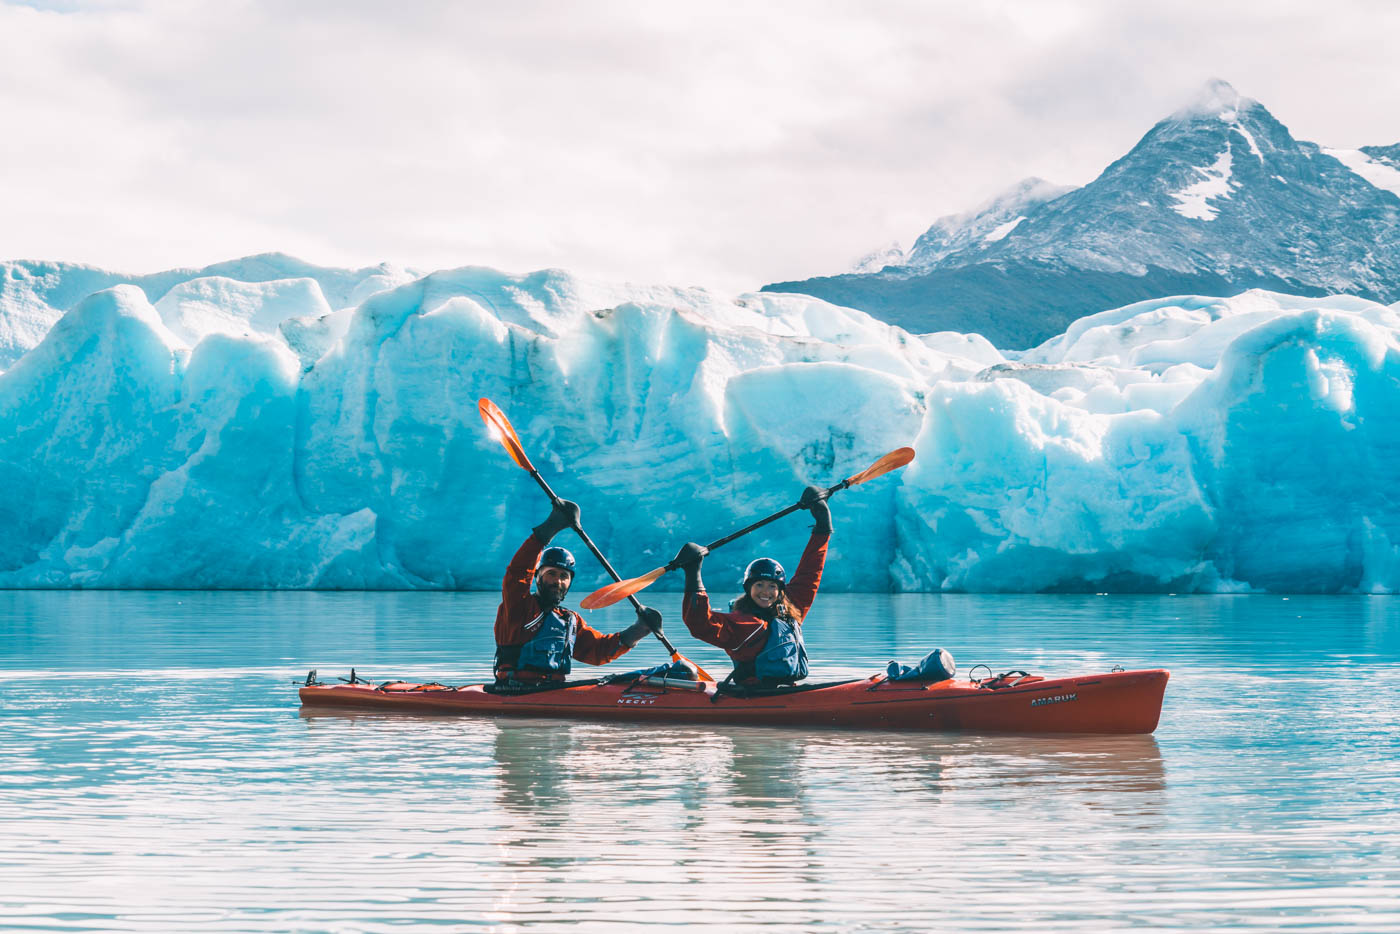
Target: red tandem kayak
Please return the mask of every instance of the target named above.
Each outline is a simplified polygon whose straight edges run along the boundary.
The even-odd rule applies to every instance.
[[[868,678],[740,696],[717,690],[714,682],[695,682],[653,676],[589,682],[523,694],[494,693],[490,686],[475,684],[458,687],[402,682],[334,684],[315,682],[314,671],[298,694],[305,707],[338,707],[476,715],[620,720],[644,723],[672,722],[973,732],[1146,734],[1157,727],[1169,672],[1157,668],[1051,679],[1017,672],[977,681],[951,679],[937,682],[889,681],[883,673]]]

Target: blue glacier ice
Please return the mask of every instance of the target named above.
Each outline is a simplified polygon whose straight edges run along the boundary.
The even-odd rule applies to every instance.
[[[0,322],[55,320],[23,344],[0,381],[0,587],[496,588],[507,556],[548,509],[540,491],[482,428],[475,403],[489,396],[510,416],[533,460],[560,493],[581,503],[586,528],[625,576],[663,564],[685,540],[711,540],[795,500],[805,483],[834,484],[895,447],[913,444],[918,458],[905,469],[838,495],[827,587],[856,590],[1392,591],[1400,587],[1400,309],[1352,297],[1303,298],[1256,290],[1228,298],[1171,296],[1091,315],[1032,351],[1002,352],[974,333],[913,334],[811,296],[762,292],[733,298],[698,289],[600,283],[552,270],[517,276],[477,267],[415,277],[398,270],[319,271],[262,259],[246,273],[235,262],[162,280],[159,289],[109,282],[89,269],[71,283],[58,270],[42,291],[0,291]],[[809,526],[800,512],[708,558],[710,586],[721,590],[756,553],[796,561]],[[579,590],[605,581],[583,552]]]

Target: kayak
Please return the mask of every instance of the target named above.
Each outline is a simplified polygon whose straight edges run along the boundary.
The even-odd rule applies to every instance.
[[[891,681],[883,673],[862,679],[739,694],[713,683],[640,674],[568,684],[562,687],[525,693],[498,693],[493,685],[474,684],[457,687],[396,681],[373,684],[352,676],[351,683],[321,683],[312,672],[298,694],[307,708],[327,707],[492,716],[521,716],[661,723],[671,722],[964,732],[1146,734],[1156,729],[1169,673],[1155,668],[1052,679],[1017,671],[980,680]]]

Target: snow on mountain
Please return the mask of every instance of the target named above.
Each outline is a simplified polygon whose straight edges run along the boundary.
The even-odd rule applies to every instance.
[[[199,276],[153,305],[141,287],[120,284],[81,299],[0,380],[0,587],[496,587],[506,558],[548,508],[539,490],[482,429],[475,400],[487,395],[507,411],[531,456],[558,491],[582,504],[585,527],[625,575],[663,564],[686,539],[709,540],[793,501],[804,483],[832,484],[901,444],[917,447],[913,465],[835,498],[836,535],[824,585],[834,589],[1277,591],[1393,591],[1400,586],[1400,501],[1391,492],[1400,446],[1400,310],[1357,298],[1302,298],[1257,291],[1225,299],[1174,296],[1091,315],[1033,351],[1004,355],[975,334],[912,334],[810,297],[763,293],[727,300],[704,291],[591,283],[554,270],[518,277],[470,267],[433,274],[369,296],[352,309],[272,320],[316,301],[307,277],[285,277],[263,287]],[[709,557],[707,581],[723,593],[757,553],[795,561],[809,525],[799,513]],[[581,547],[580,593],[604,580]],[[674,619],[673,596],[652,599]]]
[[[976,207],[971,211],[939,218],[915,243],[909,254],[907,265],[915,269],[928,269],[950,256],[983,243],[993,243],[1002,239],[1022,222],[1037,207],[1073,190],[1073,186],[1061,186],[1034,177],[1025,179]]]
[[[853,264],[851,271],[857,273],[869,273],[878,272],[887,266],[902,265],[904,261],[904,251],[898,242],[892,242],[867,254]]]
[[[1258,287],[1304,295],[1348,293],[1387,303],[1400,297],[1400,149],[1368,147],[1351,153],[1297,140],[1258,102],[1239,94],[1225,81],[1212,81],[1185,107],[1154,126],[1135,147],[1088,185],[1049,197],[1023,197],[1026,183],[972,212],[937,220],[914,246],[905,265],[862,275],[846,275],[766,285],[764,291],[800,292],[866,311],[912,330],[977,330],[1002,347],[1029,347],[1053,336],[1085,314],[1157,296],[1182,293],[1231,294]]]
[[[1212,166],[1196,169],[1201,178],[1185,188],[1169,194],[1177,202],[1171,208],[1186,218],[1207,221],[1215,219],[1219,209],[1210,203],[1211,199],[1225,199],[1230,197],[1230,181],[1232,173],[1233,161],[1231,150],[1227,149],[1221,152]]]
[[[1400,197],[1400,157],[1371,156],[1365,149],[1357,150],[1323,149],[1325,153],[1341,162],[1359,176],[1365,179],[1377,188],[1388,191]]]

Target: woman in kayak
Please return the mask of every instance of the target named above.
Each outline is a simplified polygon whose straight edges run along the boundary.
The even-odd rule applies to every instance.
[[[829,507],[817,487],[806,487],[800,501],[816,520],[811,535],[791,581],[786,580],[782,565],[770,558],[759,558],[748,564],[743,581],[744,594],[735,601],[729,612],[712,611],[701,577],[701,564],[706,551],[696,543],[687,543],[675,558],[687,574],[682,614],[686,626],[696,638],[726,650],[735,666],[728,680],[750,687],[768,688],[797,682],[808,675],[808,662],[802,635],[802,623],[817,595],[832,526]]]
[[[561,605],[570,588],[575,568],[573,554],[559,546],[546,547],[554,535],[566,528],[580,528],[580,508],[570,501],[560,501],[543,523],[535,527],[510,562],[503,579],[502,596],[495,622],[496,653],[495,674],[498,685],[563,681],[571,669],[571,660],[603,666],[633,648],[647,633],[661,628],[661,615],[648,607],[640,608],[638,621],[620,632],[604,635],[586,624],[578,614]]]

